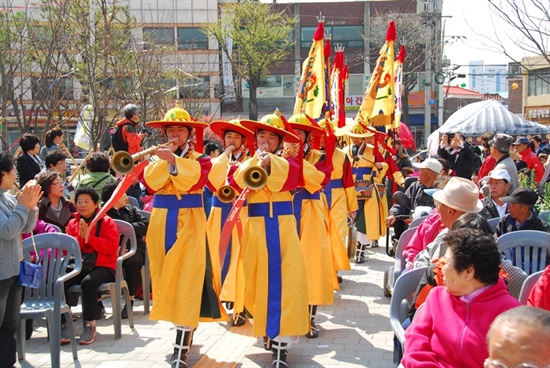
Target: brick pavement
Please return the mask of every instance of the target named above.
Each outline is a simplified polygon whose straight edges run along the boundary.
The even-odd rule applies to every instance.
[[[393,338],[388,318],[389,312],[389,298],[384,297],[382,288],[383,274],[393,260],[385,254],[384,241],[380,240],[381,248],[367,250],[368,256],[367,262],[360,265],[352,264],[352,270],[341,273],[344,279],[340,291],[335,294],[335,303],[330,306],[319,307],[316,321],[320,330],[320,337],[316,339],[301,338],[290,350],[288,358],[290,368],[345,367],[396,367],[392,362]],[[98,322],[98,334],[93,345],[78,347],[78,361],[73,362],[70,345],[61,347],[61,367],[101,368],[114,367],[168,367],[176,330],[171,323],[150,321],[143,313],[142,303],[137,300],[134,312],[135,330],[129,329],[127,321],[123,321],[121,339],[115,341],[109,299],[105,299],[107,317]],[[195,365],[203,355],[219,355],[224,348],[217,344],[228,332],[230,326],[226,323],[202,323],[196,332],[189,359],[191,366]],[[26,360],[19,363],[15,367],[50,367],[50,360],[45,321],[35,321],[35,330],[31,340],[27,341],[27,351]],[[271,353],[264,350],[260,341],[255,341],[250,348],[240,354],[233,346],[227,356],[243,356],[235,366],[243,368],[271,367]],[[80,333],[82,323],[80,319],[75,324]],[[239,331],[237,326],[230,331]],[[205,368],[210,364],[200,364]]]

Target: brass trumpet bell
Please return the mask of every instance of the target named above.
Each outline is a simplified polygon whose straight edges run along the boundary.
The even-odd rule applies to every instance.
[[[266,185],[268,177],[266,170],[260,166],[253,166],[245,170],[243,174],[243,181],[247,187],[253,190],[260,190]]]
[[[113,154],[111,161],[111,166],[113,170],[119,174],[124,175],[131,173],[134,168],[134,160],[128,152],[124,151],[118,151]]]
[[[229,185],[224,185],[217,190],[216,195],[221,202],[224,203],[231,203],[235,198],[237,194],[236,190],[232,187]]]

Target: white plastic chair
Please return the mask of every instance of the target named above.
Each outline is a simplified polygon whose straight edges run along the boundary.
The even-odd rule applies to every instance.
[[[500,217],[495,217],[497,218],[492,218],[488,220],[487,221],[491,229],[493,234],[497,233],[496,232],[496,229],[498,224],[501,219]]]
[[[550,210],[546,210],[548,211],[543,211],[539,213],[538,217],[542,220],[542,222],[546,224],[549,223],[550,214]]]
[[[413,220],[412,221],[409,225],[409,229],[411,228],[415,228],[419,226],[428,216],[426,215],[427,216],[422,216],[417,218]]]
[[[550,247],[550,233],[534,230],[519,230],[501,235],[497,240],[499,251],[503,254],[505,258],[511,261],[513,265],[522,269],[529,275],[542,270],[546,267],[546,261]]]
[[[422,277],[426,271],[427,267],[423,267],[421,268],[413,269],[401,275],[397,280],[394,287],[390,304],[390,324],[395,336],[401,345],[401,353],[404,352],[404,346],[405,340],[404,329],[402,325],[404,321],[408,318],[408,312],[411,306],[412,299]],[[394,348],[394,363],[399,363],[401,357],[398,351]]]
[[[543,271],[539,271],[532,274],[526,278],[522,286],[520,293],[519,300],[522,305],[526,305],[527,304],[527,300],[533,288],[537,281],[540,277],[542,275]]]
[[[65,315],[71,342],[73,359],[77,360],[77,348],[73,324],[69,307],[65,301],[64,288],[64,282],[78,275],[81,270],[81,256],[79,244],[74,237],[60,233],[45,233],[34,236],[34,242],[38,253],[43,255],[43,267],[44,277],[40,288],[36,289],[26,288],[23,302],[21,306],[20,319],[16,334],[18,357],[19,361],[25,360],[25,320],[46,317],[51,359],[51,367],[60,367],[61,314]],[[26,260],[30,259],[30,251],[35,252],[31,237],[23,240],[23,253]],[[74,269],[67,274],[66,271],[70,258],[74,258]]]
[[[113,319],[115,334],[115,339],[121,338],[121,309],[121,298],[124,297],[127,308],[129,325],[132,329],[134,327],[133,316],[133,309],[131,304],[128,286],[123,277],[123,261],[129,258],[135,254],[137,250],[137,242],[134,230],[131,224],[125,221],[114,219],[121,237],[120,246],[120,250],[126,249],[126,245],[129,241],[130,249],[126,252],[119,252],[116,263],[116,268],[115,281],[102,284],[97,291],[104,293],[109,292],[111,299],[113,314]],[[81,293],[80,283],[69,288],[69,292],[76,292]]]

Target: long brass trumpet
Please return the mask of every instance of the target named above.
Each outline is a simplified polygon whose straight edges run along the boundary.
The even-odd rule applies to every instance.
[[[237,191],[232,187],[229,185],[224,185],[217,190],[216,195],[221,202],[224,203],[230,203],[234,200],[237,195]]]
[[[246,169],[243,173],[243,180],[246,186],[253,190],[259,190],[263,188],[267,183],[268,175],[266,171],[262,166],[256,165],[257,166],[252,166]]]
[[[160,148],[160,147],[167,146],[173,142],[168,142],[163,144],[155,146],[152,146],[149,148],[131,155],[125,151],[118,151],[114,153],[111,159],[111,166],[114,171],[122,175],[126,175],[133,171],[136,161],[150,154]]]

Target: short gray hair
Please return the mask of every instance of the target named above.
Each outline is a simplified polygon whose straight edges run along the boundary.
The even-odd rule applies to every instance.
[[[137,113],[139,109],[137,105],[133,104],[127,104],[123,109],[123,113],[125,117],[125,118],[129,119],[133,117]]]

